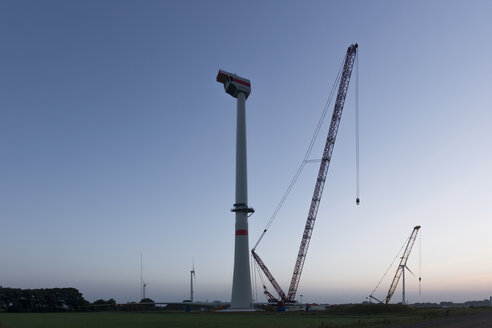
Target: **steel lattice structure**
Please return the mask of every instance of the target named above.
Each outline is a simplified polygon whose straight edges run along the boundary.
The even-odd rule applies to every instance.
[[[358,44],[353,44],[347,50],[346,56],[333,113],[328,135],[325,146],[313,195],[312,200],[307,219],[291,281],[287,297],[288,299],[293,300],[296,294],[307,253],[322,195],[326,178],[332,155],[343,110],[351,75],[355,60]]]
[[[304,231],[302,237],[299,250],[287,296],[282,290],[268,269],[256,253],[252,250],[252,255],[279,295],[282,302],[289,303],[295,302],[295,298],[306,257],[321,199],[326,178],[341,118],[349,84],[356,57],[358,45],[354,44],[347,49],[342,74],[340,80],[336,101],[333,112],[330,126],[324,149],[311,203]]]
[[[396,288],[407,262],[409,256],[415,242],[418,232],[421,227],[419,226],[415,226],[410,236],[406,247],[395,275],[386,297],[385,303],[388,304],[395,291]]]
[[[287,297],[280,286],[271,273],[259,256],[258,256],[254,250],[251,251],[253,257],[268,279],[282,300],[285,301],[287,300]],[[264,288],[264,292],[269,298],[274,299],[272,295],[267,291],[265,285]]]

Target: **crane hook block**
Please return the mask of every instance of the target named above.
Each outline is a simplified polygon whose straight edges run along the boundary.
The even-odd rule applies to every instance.
[[[356,205],[359,205],[360,203],[360,199],[358,198],[356,198]]]

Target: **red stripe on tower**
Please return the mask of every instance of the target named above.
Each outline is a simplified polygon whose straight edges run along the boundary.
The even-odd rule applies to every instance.
[[[235,235],[237,236],[241,235],[245,235],[247,236],[248,234],[248,230],[236,230]]]

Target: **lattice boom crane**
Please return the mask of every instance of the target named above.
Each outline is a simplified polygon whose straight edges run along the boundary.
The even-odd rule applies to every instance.
[[[330,126],[324,149],[311,203],[304,231],[302,237],[299,250],[287,295],[282,290],[279,285],[263,262],[255,252],[253,247],[252,255],[279,295],[282,302],[289,303],[295,302],[295,298],[307,253],[315,222],[332,154],[341,118],[354,63],[355,62],[358,45],[354,44],[348,47],[340,80],[336,101],[333,112]]]
[[[406,266],[407,261],[416,239],[419,230],[422,226],[415,226],[410,236],[406,247],[395,275],[386,297],[385,303],[388,304],[394,293],[401,276]]]

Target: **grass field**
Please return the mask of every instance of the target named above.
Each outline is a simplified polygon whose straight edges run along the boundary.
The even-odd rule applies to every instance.
[[[487,311],[491,309],[452,309],[448,310],[440,309],[419,309],[400,313],[383,313],[371,314],[363,313],[359,314],[349,313],[318,312],[284,313],[259,312],[255,313],[214,313],[208,312],[204,313],[148,312],[97,312],[75,313],[0,313],[0,328],[39,328],[43,327],[62,328],[113,327],[124,328],[129,327],[155,328],[190,327],[211,328],[232,327],[245,328],[249,327],[256,328],[276,327],[281,328],[323,328],[378,327],[441,318],[447,316],[463,315]]]

